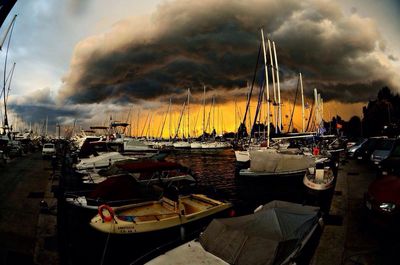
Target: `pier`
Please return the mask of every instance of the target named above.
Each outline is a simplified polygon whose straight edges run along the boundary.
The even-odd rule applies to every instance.
[[[53,180],[52,176],[53,170],[49,160],[43,160],[40,152],[35,152],[14,159],[1,166],[0,171],[0,236],[1,240],[0,245],[0,264],[59,264],[57,242],[57,224],[56,212],[41,213],[40,201],[44,200],[47,202],[49,207],[54,207],[56,211],[56,200],[53,195],[52,191]]]

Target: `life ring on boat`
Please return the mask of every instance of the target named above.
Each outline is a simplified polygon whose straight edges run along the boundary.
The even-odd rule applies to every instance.
[[[114,213],[113,209],[109,206],[105,204],[102,205],[98,207],[98,213],[101,218],[104,222],[110,222],[114,217]],[[105,210],[107,210],[109,214],[110,215],[105,216],[103,212]]]

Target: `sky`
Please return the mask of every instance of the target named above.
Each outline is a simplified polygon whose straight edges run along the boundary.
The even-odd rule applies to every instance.
[[[191,88],[191,124],[195,122],[202,108],[204,85],[208,104],[213,96],[221,110],[220,129],[233,130],[238,119],[243,114],[248,84],[252,80],[260,41],[260,26],[276,46],[280,71],[280,83],[285,112],[290,112],[297,85],[298,73],[302,72],[307,102],[312,102],[313,88],[317,88],[326,103],[324,118],[338,114],[347,120],[354,115],[361,115],[363,105],[374,98],[381,87],[388,86],[395,92],[400,92],[400,35],[398,31],[398,18],[400,14],[400,2],[393,0],[343,0],[335,1],[313,0],[207,0],[199,1],[177,0],[172,1],[154,0],[141,1],[121,0],[108,1],[104,0],[37,0],[33,1],[18,1],[0,30],[2,36],[14,13],[18,15],[11,40],[6,71],[10,70],[15,61],[16,66],[9,94],[8,104],[14,126],[33,123],[42,124],[47,117],[50,124],[72,125],[74,121],[83,126],[106,122],[112,115],[114,119],[128,119],[138,127],[143,127],[147,116],[152,115],[152,123],[161,123],[171,98],[175,116],[179,116],[180,109],[187,95],[187,88]],[[261,82],[262,69],[258,69],[256,81],[257,85]],[[4,62],[6,51],[4,47],[0,54],[0,61]],[[177,117],[171,120],[177,124]]]

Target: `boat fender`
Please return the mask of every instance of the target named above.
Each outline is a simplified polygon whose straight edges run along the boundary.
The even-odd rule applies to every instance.
[[[114,213],[113,209],[109,206],[105,204],[104,204],[100,206],[99,205],[98,212],[99,215],[103,221],[104,222],[110,222],[114,217]],[[105,216],[103,212],[105,210],[107,210],[109,214],[110,215]]]
[[[313,155],[317,156],[318,154],[319,156],[320,151],[318,147],[314,147],[313,150]]]

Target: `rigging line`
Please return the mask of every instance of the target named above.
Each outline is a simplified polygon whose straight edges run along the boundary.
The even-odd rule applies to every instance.
[[[255,113],[253,125],[251,131],[250,136],[252,135],[253,135],[255,130],[257,119],[259,115],[259,112],[262,101],[262,97],[264,93],[265,89],[265,81],[263,77],[262,77],[260,89],[260,91],[257,104],[256,111]],[[252,138],[250,137],[250,139],[249,140]],[[269,102],[268,103],[269,105]]]
[[[10,71],[7,76],[6,80],[6,84],[7,83],[11,75],[12,71]],[[0,99],[3,95],[3,89],[0,94]],[[15,62],[14,63],[15,65]]]
[[[308,119],[307,128],[306,126],[306,131],[308,131],[308,130],[312,116],[313,116],[312,113],[313,115],[314,102],[313,102],[310,110],[310,114]]]
[[[6,101],[8,101],[9,94],[10,90],[11,83],[14,72],[15,67],[16,63],[14,61],[13,67],[11,71],[11,73],[10,80],[8,84],[7,93]]]
[[[252,83],[249,95],[246,106],[246,108],[242,124],[245,125],[247,114],[248,113],[250,104],[251,98],[252,93],[255,81],[258,67],[259,62],[261,53],[261,44],[260,42],[258,52],[257,59],[254,71]]]
[[[15,20],[16,16],[14,16],[14,18],[12,22],[12,25],[10,30],[10,34],[8,40],[6,53],[4,65],[3,80],[3,88],[4,106],[4,122],[3,126],[7,126],[8,127],[7,113],[6,98],[5,88],[6,86],[6,69],[8,56],[9,48],[13,31],[15,23]],[[7,32],[8,34],[8,31]]]
[[[288,132],[290,132],[290,128],[292,124],[294,113],[295,108],[296,104],[297,98],[299,87],[299,77],[298,79],[296,91],[295,98],[293,106],[293,108],[289,124],[288,128]]]

